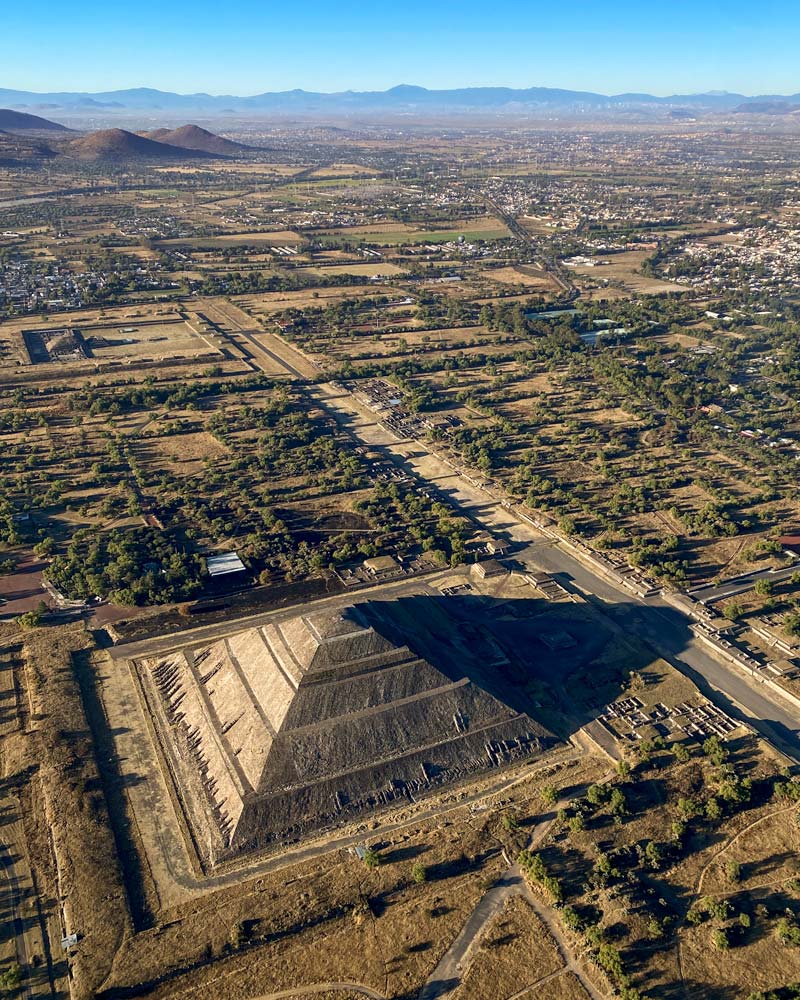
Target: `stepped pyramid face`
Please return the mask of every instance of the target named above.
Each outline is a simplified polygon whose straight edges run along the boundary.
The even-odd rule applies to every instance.
[[[527,716],[517,713],[462,674],[456,661],[444,672],[374,629],[360,607],[339,612],[299,616],[280,623],[246,629],[229,637],[139,664],[156,720],[160,721],[167,752],[197,845],[213,861],[244,851],[289,842],[369,813],[398,799],[415,797],[431,789],[539,751],[554,738]]]

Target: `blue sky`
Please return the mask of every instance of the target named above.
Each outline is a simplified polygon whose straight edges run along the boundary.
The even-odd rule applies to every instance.
[[[0,87],[34,90],[105,90],[144,85],[185,93],[199,91],[242,95],[300,87],[307,90],[382,89],[404,82],[435,88],[472,85],[551,86],[604,92],[643,91],[660,94],[718,89],[748,93],[800,93],[800,2],[785,0],[708,0],[559,2],[534,0],[372,0],[119,0],[2,0],[0,27]]]

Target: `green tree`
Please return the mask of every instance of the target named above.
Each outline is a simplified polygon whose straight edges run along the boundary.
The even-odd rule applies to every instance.
[[[417,862],[412,867],[411,872],[411,876],[414,883],[419,884],[426,882],[427,878],[427,868],[421,863]]]
[[[730,946],[730,942],[728,934],[726,930],[722,928],[717,928],[712,933],[712,943],[716,950],[723,951],[728,950]]]
[[[742,871],[741,864],[734,860],[728,860],[725,866],[725,873],[727,878],[730,882],[737,883],[742,879]]]
[[[22,969],[18,963],[14,963],[0,973],[0,989],[12,993],[18,989],[22,981]]]
[[[659,868],[662,862],[662,854],[660,849],[654,841],[650,840],[645,847],[644,854],[647,861],[650,866],[655,869]]]
[[[33,609],[18,616],[17,623],[22,629],[27,630],[37,627],[41,624],[44,616],[48,609],[44,602],[40,601],[36,609]]]
[[[672,752],[675,758],[678,763],[684,763],[689,761],[691,757],[691,753],[688,747],[684,744],[679,742],[672,743]]]
[[[555,788],[551,785],[546,785],[541,789],[540,796],[541,800],[544,805],[550,806],[554,805],[557,799],[557,793]]]
[[[599,948],[597,956],[600,966],[615,979],[621,978],[623,974],[623,968],[621,956],[617,948],[612,945],[607,943],[602,943]]]
[[[588,802],[595,807],[604,803],[606,799],[607,791],[605,786],[598,784],[593,784],[588,788],[586,797]]]
[[[577,813],[571,817],[568,822],[568,826],[571,833],[579,833],[585,829],[585,822],[582,814]]]
[[[618,788],[613,788],[609,800],[609,805],[611,813],[617,818],[621,818],[627,815],[628,811],[626,799],[622,790]]]
[[[727,751],[719,737],[715,735],[706,739],[703,744],[703,752],[716,766],[720,766],[724,761],[727,756]]]
[[[365,866],[370,869],[376,869],[381,863],[381,857],[378,851],[373,848],[366,848],[362,859]]]

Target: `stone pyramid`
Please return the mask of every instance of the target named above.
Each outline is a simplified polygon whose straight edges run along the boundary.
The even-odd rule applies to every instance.
[[[537,752],[555,739],[532,719],[509,708],[454,667],[447,674],[376,631],[358,606],[340,612],[303,615],[279,623],[247,629],[226,638],[139,664],[167,739],[163,740],[198,848],[213,862],[243,851],[288,843],[364,815],[401,798],[413,799],[426,791]]]

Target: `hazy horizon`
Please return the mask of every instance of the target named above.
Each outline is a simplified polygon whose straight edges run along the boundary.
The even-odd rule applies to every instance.
[[[722,96],[731,95],[747,97],[792,96],[800,92],[800,76],[796,83],[783,91],[738,91],[720,88],[693,91],[676,89],[661,92],[641,89],[629,89],[617,91],[604,90],[600,88],[555,85],[545,82],[513,85],[502,82],[475,84],[444,84],[434,87],[427,87],[412,81],[405,81],[384,87],[344,87],[334,90],[316,90],[302,86],[279,89],[264,89],[235,93],[231,90],[172,90],[145,82],[116,87],[99,87],[90,89],[62,86],[43,90],[11,85],[3,81],[0,89],[45,97],[51,94],[62,94],[77,93],[90,95],[145,91],[175,95],[182,97],[205,96],[217,99],[227,98],[246,99],[263,94],[303,92],[308,93],[319,93],[331,96],[352,93],[385,93],[404,87],[420,88],[433,92],[479,89],[506,89],[513,90],[544,89],[580,93],[590,93],[611,98],[625,94],[645,94],[657,98],[667,98],[673,96]]]
[[[547,87],[615,94],[638,91],[660,96],[724,90],[748,95],[796,93],[800,89],[795,56],[800,44],[800,10],[787,0],[768,0],[756,6],[743,0],[726,2],[676,0],[667,13],[626,0],[604,7],[581,0],[564,10],[509,0],[488,7],[473,0],[458,4],[446,0],[434,5],[411,0],[401,9],[382,10],[358,1],[343,9],[312,0],[300,12],[247,0],[234,0],[226,6],[224,21],[210,0],[178,0],[170,5],[143,0],[134,7],[88,0],[76,6],[48,1],[9,9],[0,50],[6,88],[43,93],[58,91],[102,92],[148,86],[162,91],[240,96],[297,89],[319,92],[385,90],[404,82],[436,90],[480,86]]]

